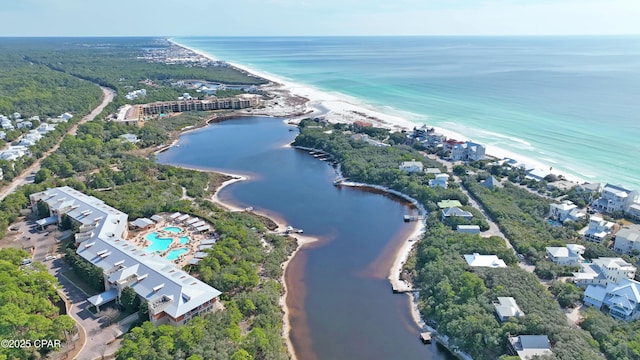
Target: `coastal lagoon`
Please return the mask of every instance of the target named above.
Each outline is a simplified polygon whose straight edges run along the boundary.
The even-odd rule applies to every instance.
[[[177,38],[177,42],[225,60],[274,75],[285,80],[307,85],[385,113],[401,116],[418,124],[423,123],[451,130],[475,141],[541,162],[554,169],[590,181],[608,181],[640,189],[640,144],[637,140],[640,136],[640,36],[596,36],[558,37],[285,37]]]
[[[450,355],[435,345],[424,346],[418,339],[419,329],[412,319],[407,295],[393,294],[387,277],[397,249],[412,231],[413,226],[402,221],[403,215],[415,213],[404,203],[381,194],[357,189],[333,187],[335,173],[331,167],[306,153],[286,146],[297,135],[279,119],[255,117],[230,120],[183,135],[180,139],[179,146],[158,155],[158,162],[204,169],[213,169],[250,176],[250,180],[232,184],[220,190],[219,199],[244,208],[249,207],[298,228],[304,229],[305,235],[320,238],[317,242],[305,246],[297,253],[285,273],[289,291],[287,302],[290,312],[292,342],[300,359],[449,359]]]

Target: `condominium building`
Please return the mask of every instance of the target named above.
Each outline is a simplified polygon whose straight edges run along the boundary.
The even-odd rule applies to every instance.
[[[30,195],[31,206],[34,212],[38,212],[38,203],[43,202],[49,207],[50,218],[41,220],[42,224],[60,222],[66,214],[78,230],[75,236],[78,254],[87,261],[103,269],[105,292],[89,298],[88,301],[97,307],[118,298],[125,287],[132,287],[141,299],[145,300],[149,309],[149,319],[156,325],[164,324],[179,325],[186,323],[193,316],[212,310],[221,292],[197,279],[180,269],[176,265],[154,253],[149,253],[126,240],[128,215],[107,205],[101,200],[66,186],[48,190]]]

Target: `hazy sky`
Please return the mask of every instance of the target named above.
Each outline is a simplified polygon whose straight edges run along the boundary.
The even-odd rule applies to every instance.
[[[170,36],[193,35],[215,36],[272,35],[533,35],[560,34],[640,34],[640,0],[189,0],[185,1],[153,0],[5,0],[0,7],[0,36],[94,36],[125,35],[165,35]]]

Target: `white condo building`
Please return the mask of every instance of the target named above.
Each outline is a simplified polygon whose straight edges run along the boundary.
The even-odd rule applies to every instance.
[[[42,201],[49,206],[50,218],[39,220],[40,225],[59,223],[66,214],[79,229],[76,235],[77,254],[92,264],[102,268],[106,292],[87,299],[97,307],[119,297],[123,288],[130,287],[135,290],[139,297],[147,302],[150,320],[156,325],[164,324],[179,325],[186,323],[193,316],[212,310],[221,292],[195,278],[179,268],[174,264],[156,254],[149,253],[126,240],[128,215],[107,205],[101,200],[66,186],[48,190],[30,195],[31,206],[35,213],[38,209],[38,202]]]

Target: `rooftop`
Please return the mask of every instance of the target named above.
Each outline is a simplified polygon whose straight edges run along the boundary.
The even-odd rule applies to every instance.
[[[499,268],[503,268],[508,267],[503,260],[499,258],[495,255],[481,255],[477,253],[473,254],[465,254],[464,257],[469,266],[474,267],[482,267]]]

